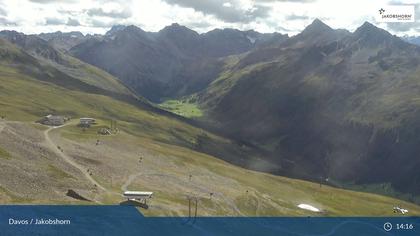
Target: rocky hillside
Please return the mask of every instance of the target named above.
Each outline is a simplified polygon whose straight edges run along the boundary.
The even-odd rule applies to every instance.
[[[343,183],[370,184],[392,183],[393,187],[401,191],[419,194],[420,175],[418,171],[420,160],[417,156],[420,140],[417,131],[420,127],[419,116],[420,72],[420,49],[416,46],[408,43],[369,23],[365,23],[353,33],[343,30],[334,30],[320,21],[316,20],[301,33],[281,43],[257,49],[226,62],[225,69],[210,86],[192,97],[198,100],[210,120],[229,136],[252,143],[269,151],[271,162],[281,164],[276,173],[323,181],[329,180]]]

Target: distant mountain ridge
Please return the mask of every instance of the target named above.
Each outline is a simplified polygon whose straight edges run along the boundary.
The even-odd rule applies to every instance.
[[[63,51],[67,51],[73,47],[90,38],[101,37],[100,35],[84,35],[80,32],[76,31],[70,32],[64,32],[56,31],[58,32],[48,33],[42,33],[35,36],[37,36],[43,39],[48,42],[53,46],[58,49]]]
[[[5,39],[14,44],[15,44],[31,53],[34,55],[40,56],[46,59],[48,59],[58,63],[62,63],[62,59],[59,52],[52,47],[49,43],[34,35],[27,35],[14,31],[8,31],[0,31],[0,37]]]
[[[114,75],[138,93],[155,102],[165,97],[182,96],[202,89],[214,79],[221,70],[221,63],[219,58],[246,52],[259,45],[275,37],[279,41],[286,39],[287,35],[273,34],[261,34],[254,31],[241,31],[232,29],[216,30],[201,34],[178,24],[173,24],[156,33],[146,32],[135,26],[115,26],[101,38],[95,38],[89,39],[74,47],[70,51],[73,55],[82,60],[105,70]]]

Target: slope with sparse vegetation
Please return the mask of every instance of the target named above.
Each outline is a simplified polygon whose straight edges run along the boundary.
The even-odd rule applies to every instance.
[[[148,106],[141,106],[107,94],[93,86],[91,90],[80,86],[80,80],[55,71],[47,73],[44,66],[35,58],[13,45],[0,41],[1,64],[0,69],[0,115],[4,117],[0,122],[0,203],[8,204],[122,204],[121,189],[155,191],[155,196],[151,201],[148,209],[141,209],[145,215],[188,215],[187,197],[197,198],[199,206],[198,215],[253,215],[257,216],[294,215],[392,215],[392,206],[399,205],[408,209],[410,215],[420,215],[420,207],[403,201],[376,195],[342,190],[309,182],[285,178],[243,169],[216,158],[218,153],[261,164],[263,160],[246,159],[247,147],[188,124],[163,112],[156,112]],[[39,118],[50,113],[74,118],[67,126],[53,129],[34,123]],[[98,123],[87,129],[77,126],[77,117],[95,117]],[[110,120],[117,120],[118,132],[105,136],[97,134],[98,129],[110,126]],[[297,207],[301,202],[321,208],[321,213],[308,212]],[[43,70],[43,78],[31,72]],[[215,157],[204,153],[205,152],[215,152]]]
[[[364,188],[379,192],[394,192],[387,189],[389,183],[394,191],[406,193],[406,199],[419,202],[420,160],[417,154],[419,150],[419,95],[420,48],[405,42],[399,38],[367,22],[352,33],[344,30],[334,30],[320,21],[316,20],[301,33],[283,42],[254,50],[235,57],[226,59],[223,72],[205,90],[193,95],[206,117],[201,117],[200,120],[211,121],[226,135],[238,140],[244,140],[268,151],[266,159],[279,164],[274,173],[319,181],[330,180],[340,186],[380,186],[375,188]]]

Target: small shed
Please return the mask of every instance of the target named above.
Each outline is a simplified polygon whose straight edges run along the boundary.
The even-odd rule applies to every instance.
[[[96,120],[93,118],[80,118],[80,126],[85,127],[90,127],[91,125],[96,123]]]

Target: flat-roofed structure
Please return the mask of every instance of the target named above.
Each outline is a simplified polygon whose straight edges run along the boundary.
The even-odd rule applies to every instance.
[[[126,200],[134,200],[143,201],[145,205],[148,198],[149,199],[153,197],[153,192],[137,191],[125,191],[123,194],[124,197],[128,199]]]
[[[94,118],[90,118],[84,117],[86,118],[80,118],[80,126],[85,127],[90,127],[91,125],[96,123],[96,120]]]

